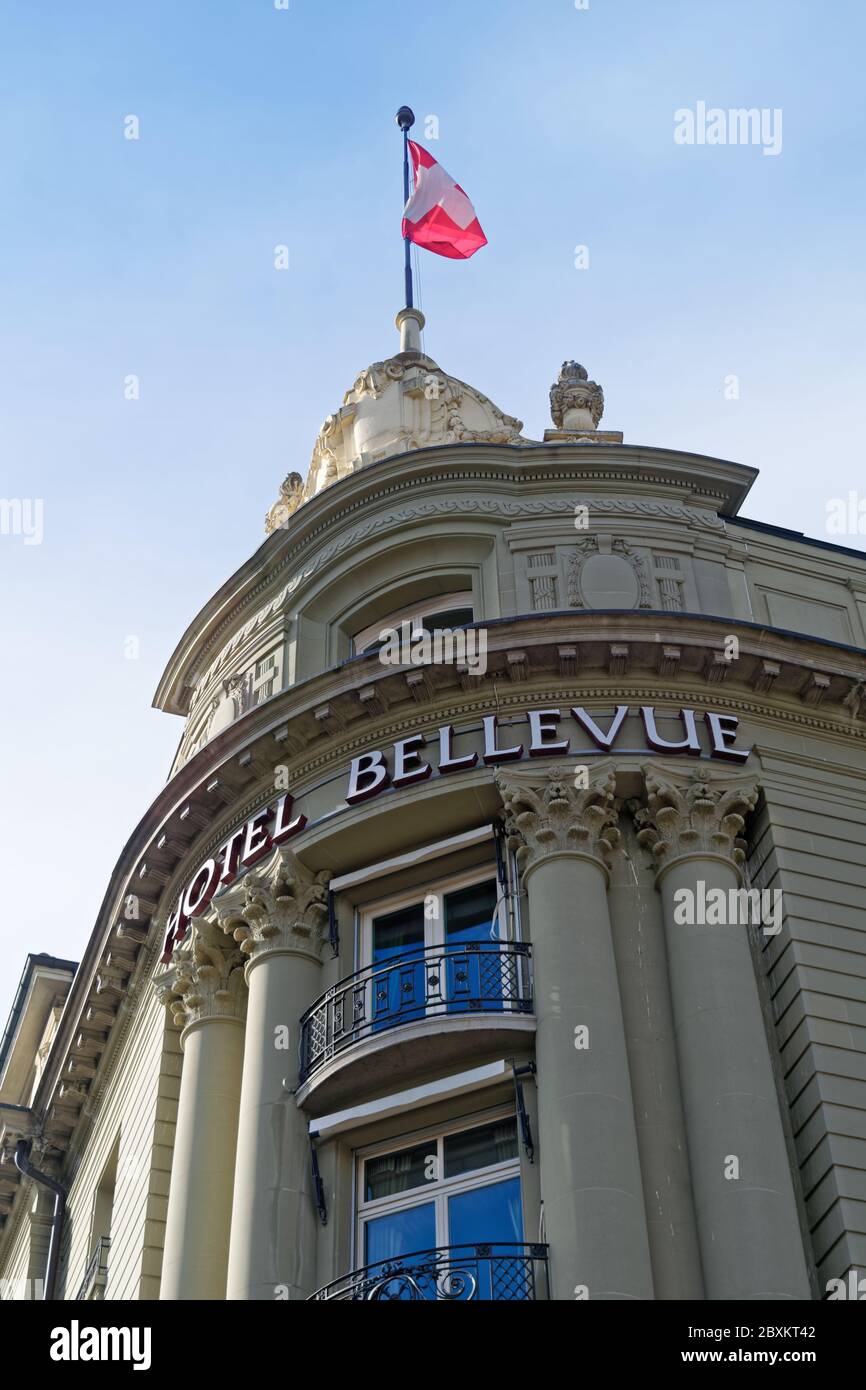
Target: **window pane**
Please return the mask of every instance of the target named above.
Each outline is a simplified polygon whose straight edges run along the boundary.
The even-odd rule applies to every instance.
[[[423,960],[425,929],[423,904],[419,903],[374,919],[372,944],[373,964],[378,967],[370,982],[371,997],[370,1010],[374,1032],[425,1017],[425,972]]]
[[[434,1203],[430,1202],[376,1218],[365,1223],[365,1265],[393,1259],[399,1256],[433,1248],[436,1244]]]
[[[469,942],[490,942],[498,940],[494,920],[497,897],[496,879],[492,879],[445,895],[445,924],[446,938],[448,946]]]
[[[451,1197],[448,1204],[449,1238],[453,1260],[452,1269],[455,1273],[462,1267],[469,1281],[466,1296],[477,1300],[528,1301],[534,1297],[534,1275],[532,1262],[526,1258],[523,1242],[520,1180],[516,1177],[505,1181],[477,1188]]]
[[[511,1118],[444,1137],[444,1177],[450,1178],[514,1158],[518,1152],[516,1118]]]
[[[522,1216],[519,1177],[473,1189],[449,1199],[449,1241],[450,1245],[467,1244],[489,1244],[495,1246],[499,1244],[522,1241]]]
[[[364,1166],[364,1200],[369,1201],[397,1194],[421,1186],[430,1179],[424,1172],[435,1173],[435,1163],[429,1163],[430,1158],[435,1158],[437,1151],[436,1139],[431,1139],[427,1143],[407,1149],[367,1160]]]
[[[487,1012],[501,1010],[508,991],[511,967],[510,958],[499,954],[498,924],[495,918],[497,883],[493,879],[445,895],[445,942],[449,954],[446,963],[446,973],[449,1013],[467,1012],[473,1008],[483,1007]],[[487,948],[473,953],[465,949],[474,945]]]
[[[432,633],[436,629],[455,629],[471,624],[473,620],[473,612],[471,608],[454,608],[428,615],[421,619],[420,625],[427,631]]]
[[[410,952],[413,947],[424,947],[424,911],[422,902],[376,918],[373,923],[373,963],[385,961]]]

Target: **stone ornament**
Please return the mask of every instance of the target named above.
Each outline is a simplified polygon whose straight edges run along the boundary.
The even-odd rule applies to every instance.
[[[374,363],[360,374],[338,410],[325,419],[316,441],[305,486],[295,485],[285,503],[296,506],[319,492],[360,468],[387,456],[441,444],[480,442],[505,444],[522,443],[522,422],[503,412],[479,390],[441,371],[435,360],[419,352],[400,353],[386,360]],[[269,513],[268,528],[282,506],[282,498]]]
[[[267,514],[265,522],[265,530],[268,535],[285,525],[305,499],[305,492],[303,480],[300,474],[296,472],[290,472],[280,487],[280,495]]]
[[[182,946],[176,948],[172,965],[156,982],[157,993],[171,1013],[175,1025],[182,1028],[207,1019],[221,1018],[242,1021],[245,1015],[247,993],[243,979],[244,958],[238,950],[227,945],[224,934],[216,922],[212,908],[206,914],[192,923],[189,936]]]
[[[212,903],[222,930],[236,941],[242,957],[247,962],[277,950],[308,954],[320,961],[328,910],[328,885],[331,875],[329,871],[314,873],[303,866],[291,850],[283,845],[261,866],[250,869],[237,883]]]
[[[568,432],[578,432],[597,429],[604,410],[604,398],[602,389],[598,383],[588,380],[588,373],[582,365],[572,359],[563,363],[559,375],[550,392],[550,406],[552,419],[556,429]]]
[[[575,764],[555,766],[544,776],[530,772],[498,773],[496,779],[505,807],[505,826],[508,848],[515,851],[519,868],[524,873],[546,857],[556,854],[575,853],[591,858],[606,872],[612,853],[621,838],[618,823],[619,804],[615,794],[615,772],[609,763],[593,768],[588,789],[575,786]]]
[[[625,539],[601,535],[588,537],[578,542],[569,555],[568,566],[568,605],[574,608],[651,608],[653,603],[645,559],[629,545]]]
[[[659,870],[686,856],[708,856],[727,860],[740,874],[746,858],[747,842],[742,836],[746,816],[757,804],[759,788],[752,780],[715,779],[708,768],[700,767],[683,774],[650,766],[645,769],[647,796],[646,807],[635,801],[629,804],[637,827],[639,844],[650,851]]]

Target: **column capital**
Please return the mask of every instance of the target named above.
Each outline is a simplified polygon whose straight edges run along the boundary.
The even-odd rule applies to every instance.
[[[157,995],[170,1011],[175,1025],[184,1029],[214,1019],[244,1021],[247,993],[243,978],[244,957],[237,948],[229,944],[215,919],[214,910],[210,909],[192,923],[189,936],[183,946],[175,950],[172,965],[155,982]]]
[[[577,776],[578,764],[559,764],[542,772],[529,769],[497,773],[496,780],[505,807],[505,825],[509,848],[516,850],[518,866],[525,875],[542,862],[555,856],[573,855],[592,860],[607,877],[610,857],[621,836],[617,825],[619,806],[615,793],[615,774],[612,762],[606,760],[590,769],[587,786],[582,786]]]
[[[305,954],[320,963],[328,910],[328,886],[331,876],[330,871],[313,872],[305,867],[288,847],[280,847],[263,865],[249,870],[240,881],[217,899],[213,906],[219,926],[237,942],[248,971],[251,966],[272,953]]]
[[[638,842],[652,853],[659,874],[684,858],[710,858],[726,862],[741,876],[748,846],[742,836],[746,816],[756,806],[760,788],[752,777],[715,776],[706,766],[679,768],[649,764],[645,766],[646,804],[635,801],[629,803],[638,832]]]

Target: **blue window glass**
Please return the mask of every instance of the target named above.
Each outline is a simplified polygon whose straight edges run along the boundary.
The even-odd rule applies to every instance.
[[[370,1292],[375,1301],[407,1301],[435,1299],[435,1274],[430,1271],[430,1261],[399,1263],[402,1256],[433,1250],[436,1244],[435,1204],[430,1202],[369,1220],[365,1225],[365,1262],[369,1267]]]
[[[424,911],[421,903],[373,919],[372,958],[375,969],[370,986],[372,994],[370,1011],[375,1031],[425,1016],[425,980],[423,959],[424,941]]]
[[[466,1012],[480,1005],[485,1012],[501,1010],[504,990],[503,970],[508,968],[508,960],[498,952],[497,885],[494,879],[447,894],[445,898],[445,944],[447,951],[448,1012]],[[484,949],[466,949],[474,945]]]
[[[466,1272],[475,1282],[466,1294],[481,1300],[525,1301],[532,1296],[530,1285],[532,1272],[521,1252],[515,1252],[510,1243],[523,1241],[520,1179],[516,1177],[453,1195],[448,1202],[449,1233],[451,1246],[490,1246],[489,1258],[474,1258],[472,1250],[465,1250]]]

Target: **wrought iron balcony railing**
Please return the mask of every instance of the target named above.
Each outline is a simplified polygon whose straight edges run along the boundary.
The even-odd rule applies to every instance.
[[[85,1301],[91,1298],[98,1298],[103,1296],[108,1274],[108,1254],[110,1246],[110,1238],[106,1236],[98,1239],[90,1258],[82,1281],[76,1296],[76,1301]]]
[[[465,1014],[527,1014],[532,1012],[531,981],[531,950],[527,943],[469,943],[459,947],[435,947],[413,950],[392,960],[367,967],[344,979],[325,992],[302,1017],[300,1033],[300,1079],[302,1083],[328,1062],[364,1039],[397,1026],[424,1019]]]
[[[543,1244],[496,1243],[491,1245],[457,1245],[417,1252],[364,1267],[328,1284],[311,1296],[310,1301],[532,1301],[548,1295],[547,1272],[548,1246]]]

